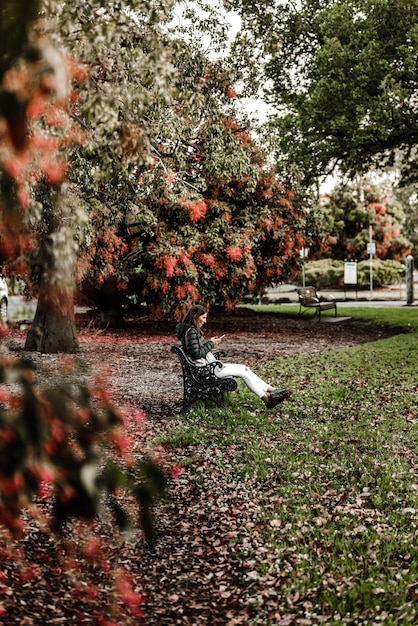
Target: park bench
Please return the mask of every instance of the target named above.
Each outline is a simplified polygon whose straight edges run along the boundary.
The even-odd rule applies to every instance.
[[[181,364],[183,376],[183,403],[182,410],[187,411],[190,406],[198,400],[209,400],[214,402],[218,406],[224,406],[224,391],[235,391],[237,388],[237,382],[233,377],[221,378],[217,378],[214,373],[215,366],[223,364],[218,360],[204,366],[197,366],[186,354],[180,345],[172,345],[171,352],[177,354]],[[218,351],[214,353],[217,360],[227,355],[224,351]]]
[[[297,289],[300,307],[299,309],[299,313],[303,313],[305,309],[314,308],[315,312],[314,318],[317,314],[320,321],[322,311],[333,309],[335,310],[335,317],[337,314],[337,302],[333,296],[327,296],[326,298],[317,291],[315,287],[310,286],[308,287],[304,287]]]

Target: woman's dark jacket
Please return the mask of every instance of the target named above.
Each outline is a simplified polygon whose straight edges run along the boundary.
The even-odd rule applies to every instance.
[[[198,334],[198,332],[195,326],[186,324],[181,322],[176,325],[176,334],[182,345],[185,352],[191,359],[195,361],[206,357],[208,353],[212,351],[214,347],[214,342],[211,340],[204,340],[204,338]]]

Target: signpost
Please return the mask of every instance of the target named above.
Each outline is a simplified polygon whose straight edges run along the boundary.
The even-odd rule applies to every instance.
[[[344,262],[344,283],[345,291],[347,285],[356,285],[356,299],[357,297],[357,262]],[[345,292],[345,298],[346,296],[346,291]]]
[[[305,287],[305,258],[307,258],[309,253],[309,248],[305,247],[300,250],[300,256],[302,259],[302,287]]]
[[[373,298],[373,256],[376,252],[376,248],[375,244],[372,239],[373,233],[372,228],[372,224],[370,224],[369,227],[369,242],[367,245],[367,253],[369,254],[370,258],[370,300],[374,299]]]

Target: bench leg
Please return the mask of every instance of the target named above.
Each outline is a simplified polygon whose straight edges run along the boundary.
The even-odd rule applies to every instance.
[[[183,412],[187,412],[190,407],[198,401],[200,400],[204,402],[209,401],[214,403],[221,408],[225,406],[225,389],[218,390],[213,388],[209,393],[206,389],[200,392],[196,391],[185,393],[184,394],[183,404],[182,409]]]
[[[322,310],[321,307],[318,307],[319,318],[319,322],[321,319],[321,314]],[[337,306],[335,306],[334,309],[334,317],[337,317]]]
[[[315,312],[312,318],[313,319],[318,315],[318,311],[320,315],[320,311],[319,307],[310,306],[304,307],[300,306],[298,314],[299,316],[303,316],[304,314],[304,313],[313,308],[315,309]]]

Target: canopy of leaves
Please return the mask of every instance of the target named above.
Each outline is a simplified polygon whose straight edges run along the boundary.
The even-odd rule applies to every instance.
[[[79,276],[88,271],[103,281],[104,277],[115,274],[118,257],[124,252],[124,244],[116,235],[124,220],[124,210],[129,207],[136,190],[135,182],[139,172],[150,161],[152,128],[156,125],[153,109],[158,109],[169,96],[172,73],[171,50],[156,24],[165,22],[169,15],[170,3],[151,4],[147,2],[115,3],[108,9],[102,8],[102,3],[93,0],[86,2],[58,3],[54,11],[55,20],[51,23],[57,47],[64,47],[84,67],[86,78],[82,85],[76,85],[72,113],[84,134],[84,142],[66,155],[70,163],[69,174],[72,184],[71,191],[72,203],[84,207],[89,217],[89,224],[78,234],[84,245],[85,254],[79,267]],[[95,261],[97,266],[93,270],[89,264]]]
[[[326,0],[304,0],[299,3],[277,3],[264,15],[260,3],[238,0],[232,4],[240,10],[247,24],[251,24],[257,37],[263,37],[266,61],[265,68],[266,91],[274,109],[268,135],[274,134],[277,158],[296,165],[305,175],[309,182],[332,171],[338,165],[343,171],[353,172],[369,168],[373,163],[379,166],[392,162],[395,156],[401,154],[404,176],[417,179],[416,149],[418,128],[417,121],[417,94],[418,2],[414,0]]]
[[[413,255],[418,248],[418,198],[415,189],[415,185],[412,184],[396,190],[396,196],[403,205],[405,212],[405,219],[402,230],[403,233],[411,243],[413,247]]]
[[[78,98],[72,113],[87,134],[87,141],[72,151],[70,173],[74,197],[85,206],[90,219],[79,267],[79,281],[86,275],[98,285],[113,284],[120,291],[132,284],[147,304],[160,305],[167,310],[180,300],[184,302],[204,297],[210,300],[233,303],[248,289],[268,283],[291,271],[298,254],[305,218],[300,206],[295,211],[291,202],[293,195],[273,176],[262,174],[266,161],[250,138],[248,121],[239,117],[235,107],[236,95],[231,67],[226,61],[209,55],[202,42],[180,37],[166,28],[156,27],[136,10],[136,18],[115,6],[110,14],[90,2],[61,6],[57,12],[61,43],[88,69],[88,80],[78,88]],[[192,32],[203,26],[192,21]],[[220,25],[218,41],[224,31]]]

